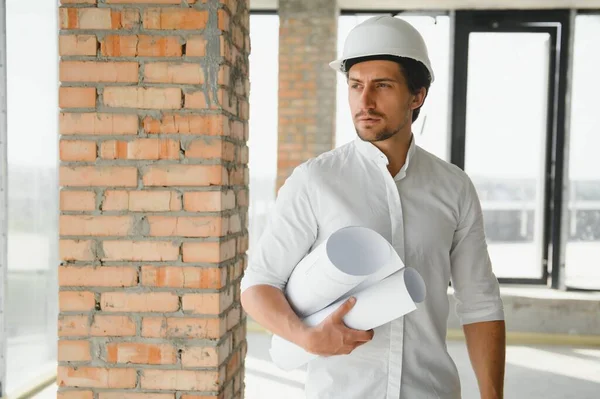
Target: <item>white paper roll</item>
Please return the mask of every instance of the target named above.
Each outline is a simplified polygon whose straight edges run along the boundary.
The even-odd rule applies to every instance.
[[[355,293],[356,303],[343,319],[345,324],[351,329],[366,330],[373,329],[398,318],[402,317],[416,309],[416,304],[422,302],[426,295],[426,288],[423,280],[419,273],[413,268],[405,268],[388,277],[364,290]],[[302,348],[274,334],[271,344],[270,353],[273,362],[280,368],[287,371],[295,369],[318,357],[319,356],[308,352]],[[316,326],[343,304],[351,295],[347,295],[324,309],[302,320],[307,326]]]
[[[386,239],[373,230],[364,227],[350,226],[336,231],[302,260],[295,268],[290,277],[286,286],[285,295],[292,308],[299,317],[304,317],[312,314],[324,308],[356,288],[363,289],[405,267],[393,248]]]

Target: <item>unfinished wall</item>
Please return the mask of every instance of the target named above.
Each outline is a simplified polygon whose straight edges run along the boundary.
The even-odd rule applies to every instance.
[[[186,399],[243,397],[243,361],[246,351],[244,318],[239,302],[239,280],[244,267],[247,246],[248,164],[248,93],[249,16],[247,0],[62,0],[60,11],[60,199],[60,289],[58,397],[62,399]]]
[[[336,1],[324,0],[279,0],[280,29],[279,48],[279,93],[278,116],[278,170],[276,187],[278,189],[296,166],[308,159],[333,148],[335,139],[336,81],[335,72],[327,64],[337,56],[337,23],[338,13]]]

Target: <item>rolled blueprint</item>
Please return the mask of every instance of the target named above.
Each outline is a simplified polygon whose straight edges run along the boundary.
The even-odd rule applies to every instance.
[[[292,308],[299,317],[304,317],[312,314],[324,308],[348,293],[352,293],[363,289],[403,268],[404,264],[390,243],[378,233],[368,228],[355,226],[340,228],[298,263],[291,274],[285,289],[285,295]]]
[[[420,274],[414,268],[405,268],[397,272],[364,290],[355,293],[356,302],[352,309],[345,315],[343,321],[350,329],[367,330],[375,328],[401,317],[415,310],[417,303],[421,303],[426,297],[426,287]],[[270,354],[273,361],[278,367],[286,371],[292,370],[302,366],[319,356],[308,352],[299,346],[288,341],[274,334],[271,344]],[[303,319],[304,323],[309,326],[314,326],[320,323],[342,305],[351,296],[350,293],[324,309]]]

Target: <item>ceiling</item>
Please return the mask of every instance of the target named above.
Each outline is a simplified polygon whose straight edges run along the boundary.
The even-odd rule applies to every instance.
[[[338,0],[339,7],[343,10],[440,10],[465,9],[550,9],[563,8],[600,9],[600,0]],[[276,10],[278,5],[278,0],[250,0],[250,4],[251,10]]]

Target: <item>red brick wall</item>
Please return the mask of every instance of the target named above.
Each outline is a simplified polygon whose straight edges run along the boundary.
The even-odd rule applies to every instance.
[[[327,64],[337,56],[337,21],[338,13],[336,1],[324,0],[279,0],[280,33],[279,44],[279,89],[278,124],[278,169],[276,186],[278,190],[295,166],[310,158],[332,149],[335,141],[336,74]]]
[[[186,399],[243,397],[243,360],[246,352],[245,319],[239,303],[239,281],[246,261],[248,189],[248,93],[249,16],[247,0],[63,0],[60,9],[60,182],[60,289],[58,393],[59,399]]]

